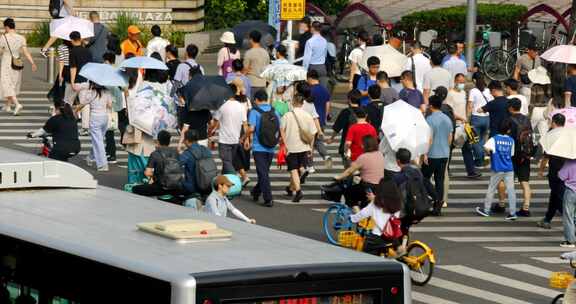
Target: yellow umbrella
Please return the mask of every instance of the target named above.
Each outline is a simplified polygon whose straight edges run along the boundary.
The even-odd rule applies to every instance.
[[[562,128],[557,128],[552,130],[547,133],[541,138],[540,142],[545,152],[549,155],[556,156],[568,159],[576,159],[576,128],[568,128],[564,127]]]

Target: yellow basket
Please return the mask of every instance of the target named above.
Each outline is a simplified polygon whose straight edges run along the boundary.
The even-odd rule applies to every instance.
[[[359,251],[363,251],[364,238],[360,235],[354,231],[341,231],[338,235],[338,242],[340,246],[352,249]]]
[[[574,276],[571,274],[567,272],[553,272],[550,278],[549,283],[550,287],[553,288],[562,289],[566,289],[570,283],[574,280]]]

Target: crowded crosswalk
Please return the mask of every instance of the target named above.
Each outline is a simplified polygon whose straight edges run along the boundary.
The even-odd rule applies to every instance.
[[[548,287],[548,279],[553,271],[570,271],[569,265],[558,257],[561,253],[570,250],[557,246],[562,240],[560,217],[556,217],[550,230],[538,228],[535,223],[543,216],[547,203],[548,189],[547,180],[538,177],[536,160],[532,162],[531,184],[533,188],[532,217],[519,218],[516,222],[504,222],[504,215],[485,218],[473,215],[473,208],[481,202],[488,185],[488,168],[482,169],[483,177],[478,179],[467,179],[460,150],[455,148],[450,169],[450,188],[448,196],[448,208],[444,208],[442,217],[430,217],[410,230],[418,239],[436,238],[431,244],[439,258],[433,279],[424,287],[415,287],[413,295],[416,303],[547,303],[562,291]],[[0,144],[32,153],[39,153],[42,144],[36,139],[26,139],[26,134],[41,127],[49,116],[48,111],[49,105],[46,100],[44,91],[28,91],[23,93],[21,98],[24,108],[19,116],[0,113]],[[328,145],[328,151],[334,161],[332,169],[327,169],[319,157],[315,158],[316,173],[310,175],[303,187],[305,198],[298,204],[293,203],[283,194],[289,178],[285,167],[280,169],[274,160],[271,172],[273,194],[277,203],[306,209],[320,218],[329,203],[320,199],[319,187],[330,182],[335,175],[344,169],[335,144]],[[75,158],[80,160],[90,152],[91,144],[88,136],[81,136],[82,152]],[[126,167],[127,156],[118,143],[118,166],[121,171]],[[467,255],[451,255],[451,249],[457,247]],[[254,183],[257,175],[252,170],[249,175]],[[488,265],[483,257],[487,255],[491,256]],[[521,190],[517,195],[521,204]],[[220,159],[216,156],[216,162],[220,165]],[[340,104],[334,108],[343,108]]]

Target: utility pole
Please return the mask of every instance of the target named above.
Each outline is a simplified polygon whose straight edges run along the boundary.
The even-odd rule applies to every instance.
[[[476,32],[477,8],[477,0],[467,0],[467,7],[466,30],[466,55],[467,63],[468,67],[473,67],[474,65],[475,40]]]
[[[570,26],[569,33],[569,37],[570,41],[566,42],[573,45],[575,36],[576,32],[576,0],[573,0],[572,2],[570,19],[569,26]]]

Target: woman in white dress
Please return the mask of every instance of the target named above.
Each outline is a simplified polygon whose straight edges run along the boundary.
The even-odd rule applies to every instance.
[[[3,110],[7,112],[12,112],[12,105],[15,106],[13,114],[17,116],[23,107],[17,100],[17,95],[19,94],[22,80],[22,69],[13,69],[12,59],[20,59],[23,54],[30,64],[33,72],[36,72],[37,68],[32,57],[29,52],[26,46],[26,41],[25,37],[16,33],[15,28],[15,21],[11,18],[7,18],[3,23],[5,32],[0,39],[0,52],[2,55],[0,69],[0,96],[5,97],[5,103]]]

